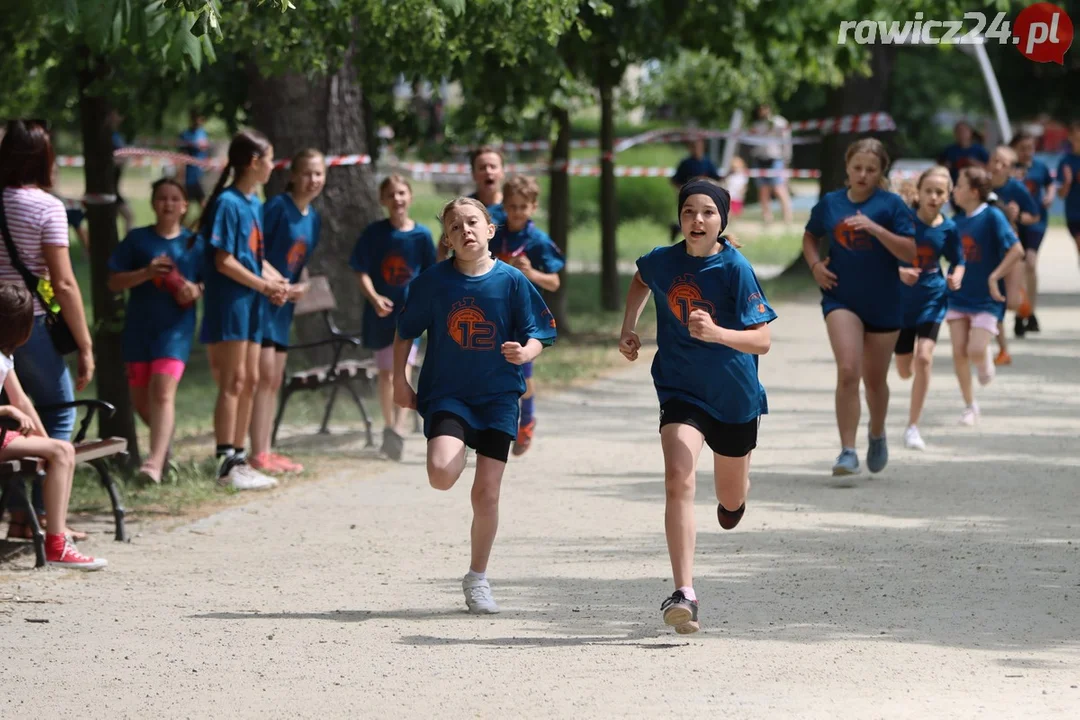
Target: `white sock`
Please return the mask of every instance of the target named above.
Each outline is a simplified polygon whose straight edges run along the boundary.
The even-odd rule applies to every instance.
[[[845,452],[849,451],[853,453],[855,453],[857,448],[853,447],[843,447],[842,445],[842,451]]]
[[[688,601],[693,602],[697,601],[696,595],[693,588],[689,586],[679,587],[678,589]]]
[[[468,578],[478,580],[486,580],[486,572],[476,572],[470,569],[466,576]]]

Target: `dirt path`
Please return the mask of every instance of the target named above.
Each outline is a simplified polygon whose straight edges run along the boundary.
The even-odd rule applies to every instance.
[[[174,529],[146,527],[130,546],[96,539],[87,547],[110,558],[108,571],[94,575],[0,567],[0,717],[206,718],[351,717],[569,717],[892,718],[1073,718],[1080,715],[1080,601],[1077,437],[1080,433],[1080,278],[1074,249],[1060,232],[1046,243],[1042,336],[1014,344],[1014,362],[981,397],[985,420],[974,430],[955,425],[960,403],[945,347],[940,349],[923,433],[932,447],[920,455],[900,448],[908,386],[893,376],[892,462],[884,474],[841,489],[826,474],[838,446],[832,412],[833,368],[817,307],[780,304],[773,351],[761,364],[773,411],[763,424],[747,515],[737,532],[719,531],[708,473],[701,473],[697,570],[704,631],[689,638],[673,635],[659,621],[659,603],[671,589],[663,535],[662,465],[647,361],[580,391],[540,399],[538,442],[529,455],[511,464],[503,497],[502,528],[489,574],[505,613],[490,619],[465,616],[458,582],[467,565],[468,486],[441,495],[425,486],[420,441],[412,438],[403,465],[368,479],[344,474],[256,498],[250,503]]]

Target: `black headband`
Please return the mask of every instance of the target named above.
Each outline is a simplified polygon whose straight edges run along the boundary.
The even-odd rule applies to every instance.
[[[730,196],[727,190],[717,184],[704,180],[691,180],[680,188],[678,200],[678,212],[681,223],[681,212],[686,201],[692,195],[702,194],[712,198],[721,216],[722,223],[721,232],[727,227],[730,207]]]

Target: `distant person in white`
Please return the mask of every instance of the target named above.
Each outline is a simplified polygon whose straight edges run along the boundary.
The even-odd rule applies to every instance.
[[[782,171],[791,162],[792,150],[790,126],[787,120],[778,115],[773,115],[769,104],[762,103],[755,110],[756,121],[751,125],[751,133],[768,136],[775,142],[753,143],[750,149],[752,164],[755,169]],[[783,175],[774,175],[756,179],[759,201],[761,205],[764,224],[772,223],[771,199],[774,191],[780,203],[784,224],[791,224],[793,220],[790,193]]]

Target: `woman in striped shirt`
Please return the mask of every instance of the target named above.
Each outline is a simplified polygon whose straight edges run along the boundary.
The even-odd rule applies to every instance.
[[[56,350],[45,325],[45,309],[36,296],[34,327],[29,341],[13,354],[23,388],[37,407],[73,402],[75,390],[83,390],[93,378],[94,360],[91,336],[87,325],[81,293],[70,261],[66,212],[62,201],[47,192],[51,186],[55,158],[47,126],[43,122],[14,120],[8,123],[0,147],[0,190],[8,228],[21,263],[36,277],[46,281],[39,286],[48,301],[50,291],[78,346],[78,375],[74,385],[63,357]],[[49,437],[69,441],[75,423],[75,409],[40,414]],[[0,242],[0,280],[24,284],[24,278],[14,266],[5,243]],[[35,506],[41,510],[40,485],[35,483]],[[20,531],[9,526],[9,535]]]

